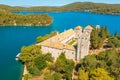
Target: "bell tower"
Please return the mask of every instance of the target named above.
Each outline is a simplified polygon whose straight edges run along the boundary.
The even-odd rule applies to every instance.
[[[90,41],[90,35],[92,31],[93,28],[89,25],[86,27],[85,26],[83,33],[82,31],[82,27],[78,27],[74,30],[76,30],[76,32],[78,43],[77,49],[76,60],[79,62],[80,59],[86,57],[84,56],[88,55],[89,51]]]
[[[75,29],[76,36],[75,37],[77,40],[78,45],[77,43],[78,47],[77,45],[76,55],[76,61],[80,62],[79,61],[80,56],[79,52],[80,54],[80,38],[82,34],[82,27],[81,26],[77,26]]]

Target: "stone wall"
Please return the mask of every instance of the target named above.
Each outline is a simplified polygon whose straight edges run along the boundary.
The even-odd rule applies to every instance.
[[[55,61],[63,51],[64,53],[65,51],[65,55],[67,59],[71,59],[75,60],[75,51],[71,50],[61,49],[53,48],[51,47],[41,46],[41,49],[44,54],[49,53],[51,53],[53,58],[54,58]]]

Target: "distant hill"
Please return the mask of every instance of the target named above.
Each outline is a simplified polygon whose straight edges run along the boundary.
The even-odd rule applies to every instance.
[[[111,13],[115,14],[120,13],[120,4],[109,4],[99,3],[85,2],[77,2],[69,4],[68,4],[61,7],[62,10],[65,11],[87,11],[96,13],[100,13],[113,14]]]
[[[54,7],[45,6],[41,6],[27,7],[14,6],[0,5],[0,8],[5,10],[12,11],[39,11],[54,12],[69,11],[79,11],[92,12],[96,13],[109,14],[120,14],[120,4],[108,4],[100,3],[86,2],[77,2],[69,4],[59,7],[56,7],[52,6]]]
[[[60,11],[56,9],[59,9],[56,7],[43,6],[39,6],[27,7],[15,6],[11,6],[0,4],[0,9],[1,9],[13,12],[16,11],[57,11],[55,10]]]

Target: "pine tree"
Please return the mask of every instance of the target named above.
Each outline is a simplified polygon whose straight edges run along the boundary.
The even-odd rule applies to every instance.
[[[104,40],[106,37],[105,27],[102,27],[100,33],[100,37]]]
[[[105,33],[107,38],[111,37],[110,36],[110,32],[109,32],[107,27],[105,27]]]
[[[91,47],[92,49],[96,49],[98,46],[98,31],[94,28],[91,33]]]
[[[114,35],[116,38],[120,38],[119,37],[117,30]]]
[[[86,73],[85,70],[79,70],[78,75],[78,80],[89,80],[89,76],[87,71]]]
[[[115,79],[109,76],[108,72],[101,68],[97,68],[97,69],[91,71],[89,75],[90,75],[90,80],[113,80]]]
[[[57,59],[55,63],[55,71],[63,73],[64,71],[65,73],[64,68],[65,68],[67,59],[66,58],[64,53],[61,53],[59,57]]]

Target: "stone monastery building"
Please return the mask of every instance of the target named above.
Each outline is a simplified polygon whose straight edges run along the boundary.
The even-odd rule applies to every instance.
[[[41,49],[43,53],[51,53],[55,60],[56,60],[59,55],[63,52],[65,52],[66,58],[69,59],[73,59],[74,61],[78,61],[85,56],[88,55],[89,51],[90,39],[90,35],[93,28],[89,25],[85,27],[83,31],[82,29],[83,28],[79,26],[74,29],[70,29],[61,33],[56,33],[58,34],[40,43],[41,45]],[[67,44],[71,41],[74,40],[75,40],[75,41],[77,45],[77,47],[76,47],[73,45],[71,45]]]

